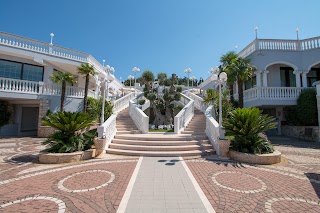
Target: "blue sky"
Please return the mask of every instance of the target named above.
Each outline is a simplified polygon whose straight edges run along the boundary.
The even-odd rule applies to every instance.
[[[319,10],[320,6],[320,0],[299,1],[295,0],[269,0],[265,1],[251,0],[225,0],[221,1],[211,0],[102,0],[98,1],[78,0],[57,0],[53,1],[39,0],[7,0],[0,3],[0,31],[11,33],[43,41],[49,42],[52,31],[55,35],[53,44],[70,48],[91,54],[100,62],[105,59],[107,64],[115,67],[117,78],[126,79],[128,75],[133,74],[131,70],[135,66],[139,67],[142,71],[148,69],[155,73],[165,72],[169,75],[175,73],[180,77],[184,76],[183,69],[191,67],[193,76],[207,78],[209,68],[217,65],[221,55],[231,50],[235,50],[236,44],[239,51],[255,38],[254,29],[258,25],[258,38],[273,38],[296,39],[295,29],[299,27],[299,37],[304,38],[320,36]]]

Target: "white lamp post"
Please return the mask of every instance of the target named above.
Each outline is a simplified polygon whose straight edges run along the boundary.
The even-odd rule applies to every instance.
[[[131,82],[134,78],[134,76],[130,75],[129,74],[128,78],[130,81],[130,91],[131,89]]]
[[[255,34],[257,40],[258,37],[258,27],[255,27]]]
[[[50,45],[53,45],[53,42],[52,44],[54,35],[53,33],[50,33],[51,41],[50,40]]]
[[[108,64],[105,68],[105,73],[106,71],[107,76],[108,77],[104,78],[104,82],[103,97],[102,103],[101,120],[101,126],[104,122],[104,112],[106,96],[106,89],[107,91],[107,100],[108,98],[108,84],[109,80],[111,83],[114,79],[114,75],[110,74],[110,71],[114,72],[114,68],[109,66]]]
[[[189,75],[192,71],[191,68],[188,68],[184,70],[184,74],[185,72],[188,76],[188,93],[189,91]]]
[[[219,137],[220,139],[224,139],[224,133],[225,133],[223,129],[222,122],[223,121],[222,116],[222,88],[221,90],[222,83],[226,82],[227,80],[227,74],[224,72],[220,72],[220,68],[211,68],[209,72],[214,73],[212,76],[212,80],[214,80],[218,82],[219,86]]]
[[[195,76],[191,76],[193,77],[190,77],[190,79],[192,82],[192,91],[193,89],[193,85],[195,78],[196,80]]]
[[[134,86],[135,92],[135,97],[136,95],[136,73],[140,71],[140,69],[136,67],[135,66],[132,70],[134,73],[134,78],[135,82]]]
[[[299,40],[299,28],[296,28],[296,32],[297,40]]]

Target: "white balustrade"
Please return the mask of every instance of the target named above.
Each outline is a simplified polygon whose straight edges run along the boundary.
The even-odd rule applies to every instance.
[[[74,97],[84,97],[85,89],[83,88],[72,86],[67,86],[66,89],[66,96],[69,97],[67,96]]]
[[[116,128],[116,117],[118,116],[114,114],[110,116],[102,125],[97,128],[98,136],[99,138],[103,138],[107,141],[106,142],[104,145],[103,150],[106,150],[111,142],[116,133],[117,129]]]
[[[121,97],[121,98],[114,101],[113,104],[113,112],[116,113],[117,113],[126,108],[129,106],[129,101],[134,98],[134,92],[132,92],[130,93],[125,96]]]
[[[98,95],[93,91],[89,89],[88,90],[88,97],[97,98],[98,98]]]
[[[185,95],[181,93],[181,97],[180,101],[183,103],[187,103],[186,104],[182,110],[174,117],[174,131],[176,134],[180,134],[180,133],[188,124],[192,118],[194,114],[194,101]]]
[[[136,126],[142,134],[144,134],[148,133],[149,129],[149,117],[140,109],[136,103],[136,99],[129,101],[129,114],[132,119],[134,122]]]
[[[307,39],[299,40],[294,40],[262,39],[257,39],[252,42],[241,51],[238,55],[243,58],[247,57],[248,56],[252,53],[257,50],[266,50],[287,51],[295,51],[308,50],[320,48],[320,37],[316,37]]]
[[[215,111],[212,105],[211,105],[206,109],[205,113],[206,119],[206,128],[205,132],[210,142],[213,146],[217,153],[220,153],[218,141],[219,137],[219,124],[215,119],[211,113]]]
[[[35,93],[35,94],[39,92],[39,82],[29,81],[13,79],[5,78],[0,78],[0,91],[12,92],[25,93]]]
[[[244,101],[261,100],[297,100],[303,88],[293,87],[263,87],[259,88],[253,88],[244,91]]]
[[[196,108],[204,113],[207,110],[205,109],[209,106],[206,104],[205,105],[203,98],[199,97],[201,96],[196,95],[193,93],[186,93],[186,95],[194,101],[194,104],[195,108]]]
[[[60,95],[61,93],[61,85],[51,84],[44,84],[43,86],[43,90],[39,92],[46,95]]]

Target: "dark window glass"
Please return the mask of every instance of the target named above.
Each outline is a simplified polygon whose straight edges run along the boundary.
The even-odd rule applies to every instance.
[[[7,78],[17,79],[21,79],[21,71],[22,65],[23,64],[9,61],[0,60],[0,77]]]
[[[23,73],[22,80],[35,81],[42,81],[43,79],[43,67],[35,66],[27,64],[24,64],[23,69]]]

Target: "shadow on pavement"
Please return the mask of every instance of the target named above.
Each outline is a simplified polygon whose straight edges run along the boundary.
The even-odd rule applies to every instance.
[[[320,198],[320,174],[314,173],[305,173],[305,174],[310,181],[311,185],[313,186],[314,190],[316,193],[318,197],[319,198]],[[317,183],[313,180],[319,181],[318,183]]]
[[[299,142],[299,139],[297,138],[285,136],[269,136],[268,138],[271,142],[274,145],[278,145],[291,147],[304,148],[316,149],[320,149],[320,143],[318,142],[305,141],[301,140]]]

